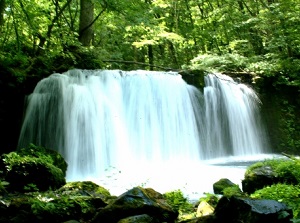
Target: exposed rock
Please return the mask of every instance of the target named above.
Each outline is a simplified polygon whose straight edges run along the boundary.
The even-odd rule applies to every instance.
[[[214,208],[211,205],[204,201],[202,201],[198,206],[196,216],[199,217],[200,217],[212,214],[214,212]]]
[[[231,187],[237,187],[237,185],[233,183],[233,182],[226,178],[223,178],[213,184],[213,190],[215,194],[223,194],[223,190],[226,188]]]
[[[271,185],[279,182],[277,175],[270,166],[262,166],[252,170],[251,172],[246,173],[244,178],[242,181],[242,188],[243,192],[250,194],[254,192],[259,189],[262,189],[263,187]]]
[[[223,196],[218,203],[214,213],[216,217],[216,223],[230,222],[231,223],[241,223],[239,222],[248,223],[289,223],[293,216],[292,210],[288,208],[285,204],[278,202],[274,200],[259,200],[247,198],[237,197],[227,197]]]
[[[127,217],[146,214],[155,219],[162,222],[174,222],[178,216],[178,212],[173,210],[169,204],[167,204],[162,195],[154,190],[149,188],[135,187],[121,195],[114,201],[102,209],[99,210],[92,222],[96,222],[115,223]]]
[[[204,77],[207,73],[206,71],[202,70],[182,70],[178,72],[187,83],[193,85],[199,89],[203,89],[203,88],[205,85],[204,81]]]

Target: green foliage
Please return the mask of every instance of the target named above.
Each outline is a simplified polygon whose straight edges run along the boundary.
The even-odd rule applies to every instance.
[[[275,185],[269,186],[259,190],[255,191],[256,192],[252,194],[249,196],[253,198],[266,199],[270,199],[285,203],[288,206],[293,210],[293,215],[295,219],[300,218],[300,186],[298,185],[277,184]]]
[[[88,181],[84,181],[82,182],[70,182],[65,185],[59,189],[54,191],[39,192],[35,192],[27,193],[28,197],[28,201],[27,202],[30,207],[30,212],[34,215],[33,219],[45,219],[49,222],[64,222],[71,219],[81,219],[82,221],[86,221],[92,217],[96,211],[96,209],[106,204],[103,202],[105,196],[106,198],[110,197],[110,193],[104,188],[92,182]]]
[[[80,9],[79,2],[63,0],[58,2],[45,0],[39,1],[29,0],[25,2],[8,0],[0,13],[3,17],[0,26],[0,62],[22,81],[32,76],[44,77],[54,71],[58,72],[73,68],[94,69],[104,68],[133,69],[140,68],[138,65],[114,62],[117,60],[134,61],[145,63],[151,63],[168,68],[189,68],[224,71],[245,71],[254,72],[267,77],[275,76],[278,83],[299,86],[300,55],[298,30],[300,6],[296,0],[281,0],[274,2],[254,1],[228,1],[223,3],[221,8],[219,1],[213,0],[208,2],[190,1],[172,1],[168,0],[152,1],[140,1],[128,3],[128,1],[96,1],[94,12],[96,19],[93,24],[94,30],[92,46],[83,47],[78,39],[79,37]]]
[[[24,186],[24,191],[39,191],[38,187],[34,184],[32,183],[30,183]]]
[[[282,118],[280,122],[280,126],[281,134],[283,139],[281,143],[281,147],[286,149],[287,150],[297,152],[300,148],[300,130],[299,121],[297,117],[297,110],[295,106],[291,104],[286,100],[285,99],[282,103],[281,108]]]
[[[59,187],[65,184],[65,180],[63,170],[53,165],[54,161],[49,154],[56,155],[58,153],[46,153],[46,149],[42,148],[35,154],[33,150],[27,149],[23,149],[19,151],[15,152],[11,152],[7,154],[2,154],[0,161],[1,178],[10,183],[9,184],[8,188],[13,191],[26,191],[47,190],[51,187],[54,189]],[[60,161],[60,155],[57,156],[58,160]],[[41,152],[44,151],[45,153]]]
[[[270,166],[272,170],[273,170],[275,175],[282,183],[299,184],[300,182],[300,160],[282,159],[270,159],[260,162],[258,162],[248,167],[245,174],[250,176],[252,172],[257,168],[264,166]]]
[[[67,168],[67,164],[62,155],[55,151],[50,149],[47,149],[41,146],[37,146],[33,144],[30,144],[30,145],[17,151],[17,154],[23,157],[27,156],[39,158],[50,164],[51,164],[61,169],[65,175]]]
[[[59,196],[59,198],[56,194],[49,193],[41,194],[41,193],[36,196],[32,198],[28,201],[31,206],[31,210],[32,212],[35,216],[37,218],[45,219],[45,215],[49,219],[63,220],[67,220],[68,219],[63,219],[63,216],[68,216],[68,215],[73,217],[77,215],[78,217],[79,213],[83,213],[88,212],[84,209],[88,206],[86,202],[77,200],[66,195]]]
[[[209,193],[204,193],[205,195],[205,197],[201,197],[199,200],[201,201],[199,202],[203,201],[207,202],[209,204],[213,207],[215,208],[216,207],[219,200],[219,197],[217,195]]]
[[[0,195],[7,193],[6,189],[6,185],[7,186],[10,184],[8,182],[0,180]]]
[[[180,214],[185,213],[192,212],[193,210],[193,206],[192,204],[188,202],[188,200],[184,195],[181,190],[174,190],[176,191],[166,192],[167,193],[163,194],[165,199],[166,199],[167,203],[171,205],[173,209],[179,212]]]
[[[240,189],[238,185],[232,185],[234,186],[226,187],[223,191],[223,195],[228,197],[235,196],[242,196],[243,194]]]
[[[200,55],[192,60],[191,65],[187,68],[194,70],[203,70],[215,72],[216,71],[220,72],[223,71],[242,71],[246,69],[247,58],[243,56],[236,54],[226,54],[219,56],[221,55],[209,54],[203,54],[205,55]]]

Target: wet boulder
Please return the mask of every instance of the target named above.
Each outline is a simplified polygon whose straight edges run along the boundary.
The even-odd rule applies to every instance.
[[[297,185],[300,184],[300,178],[299,174],[300,170],[300,163],[299,159],[272,159],[270,160],[264,160],[266,161],[256,163],[248,167],[245,173],[244,178],[242,182],[242,187],[243,191],[249,194],[253,193],[257,190],[274,184],[281,183],[293,185]]]
[[[96,198],[99,198],[99,202],[101,199],[101,206],[97,205],[97,207],[102,207],[106,206],[109,202],[109,201],[114,199],[114,198],[107,189],[91,181],[76,181],[72,182],[69,182],[57,190],[58,193],[72,197],[77,197],[84,196]]]
[[[274,200],[254,199],[243,197],[234,197],[236,196],[229,197],[223,196],[219,201],[215,210],[214,214],[216,218],[216,223],[226,222],[237,223],[243,222],[244,223],[264,223],[268,222],[277,223],[289,223],[293,217],[292,210],[282,203],[278,202]]]
[[[268,165],[264,165],[250,170],[251,171],[246,171],[244,178],[242,181],[242,188],[243,192],[250,194],[255,192],[256,190],[264,188],[266,186],[270,186],[270,185],[278,183],[279,181],[277,173],[274,171],[272,167]]]
[[[238,186],[228,179],[227,178],[223,178],[213,184],[213,190],[215,194],[225,194],[223,193],[224,189],[233,187],[235,188],[239,187]]]
[[[116,223],[121,220],[129,217],[134,218],[141,215],[144,217],[149,216],[147,219],[152,218],[159,222],[175,222],[178,216],[178,211],[173,210],[171,206],[167,203],[162,194],[150,188],[135,187],[121,195],[104,208],[100,209],[94,218],[92,222],[97,222]]]
[[[18,155],[22,156],[28,156],[33,157],[40,158],[44,160],[62,170],[62,171],[65,177],[66,176],[67,166],[68,166],[67,163],[61,154],[54,150],[45,148],[46,147],[38,146],[37,146],[33,144],[29,144],[26,148],[23,148],[16,151]]]
[[[18,154],[18,152],[12,152],[10,153],[1,155],[0,160],[0,178],[2,181],[9,182],[6,188],[8,192],[9,191],[27,192],[32,191],[45,191],[51,189],[56,189],[62,187],[66,182],[65,177],[63,171],[52,163],[51,164],[51,160],[44,156],[40,157],[33,156],[29,155]]]

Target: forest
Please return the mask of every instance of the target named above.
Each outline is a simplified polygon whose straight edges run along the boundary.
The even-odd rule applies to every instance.
[[[43,75],[61,69],[68,69],[73,66],[81,68],[134,69],[143,67],[147,69],[207,69],[230,70],[246,72],[252,72],[265,76],[275,76],[276,84],[299,85],[299,72],[300,46],[299,23],[300,4],[299,0],[227,0],[223,1],[217,0],[204,1],[200,0],[145,0],[139,1],[109,0],[26,0],[0,0],[0,59],[2,66],[9,69],[21,81],[28,76]]]
[[[249,74],[259,79],[268,81],[260,91],[262,95],[267,92],[281,92],[275,103],[279,113],[271,114],[279,120],[275,125],[280,129],[269,133],[283,137],[275,142],[276,146],[294,152],[300,148],[299,123],[297,111],[300,82],[300,0],[153,0],[137,0],[133,1],[115,0],[0,0],[0,67],[1,103],[2,131],[6,133],[6,127],[10,124],[5,120],[8,113],[21,116],[19,111],[6,111],[3,107],[15,104],[11,109],[19,110],[23,100],[19,99],[19,107],[13,102],[7,102],[3,99],[8,91],[11,97],[18,92],[24,94],[30,93],[37,81],[55,72],[63,72],[72,68],[91,69],[114,69],[131,70],[135,69],[156,70],[188,70],[215,71],[227,73]],[[21,120],[17,120],[14,132],[18,131]]]

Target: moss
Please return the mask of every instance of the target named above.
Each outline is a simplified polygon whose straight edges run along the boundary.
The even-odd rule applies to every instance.
[[[109,201],[113,200],[114,198],[107,189],[94,183],[90,181],[79,181],[75,182],[69,182],[67,183],[58,190],[59,193],[66,194],[66,193],[73,196],[89,196],[101,198],[104,202],[109,203]]]
[[[42,159],[46,162],[52,164],[57,167],[61,169],[64,174],[64,176],[66,175],[67,165],[67,164],[62,155],[55,151],[50,149],[45,148],[41,146],[37,146],[33,144],[29,144],[29,146],[25,148],[19,149],[21,150],[16,151],[17,154],[21,156],[29,156],[38,158]]]
[[[230,197],[235,196],[245,196],[242,192],[238,185],[232,185],[234,186],[226,187],[223,191],[224,196]]]
[[[205,196],[200,198],[199,201],[200,202],[204,201],[206,202],[214,208],[216,207],[219,200],[219,197],[215,194],[208,193],[204,193]]]
[[[247,175],[250,176],[254,174],[255,170],[261,167],[265,166],[269,166],[274,173],[272,174],[277,177],[279,181],[283,183],[296,184],[300,184],[300,160],[292,159],[270,159],[260,162],[256,163],[248,167],[246,171],[245,176]]]
[[[40,190],[42,191],[50,189],[50,188],[55,189],[60,187],[65,184],[65,179],[62,170],[53,165],[46,159],[29,156],[21,156],[16,152],[10,152],[12,153],[2,155],[0,160],[1,178],[8,182],[9,182],[8,189],[12,191]]]

